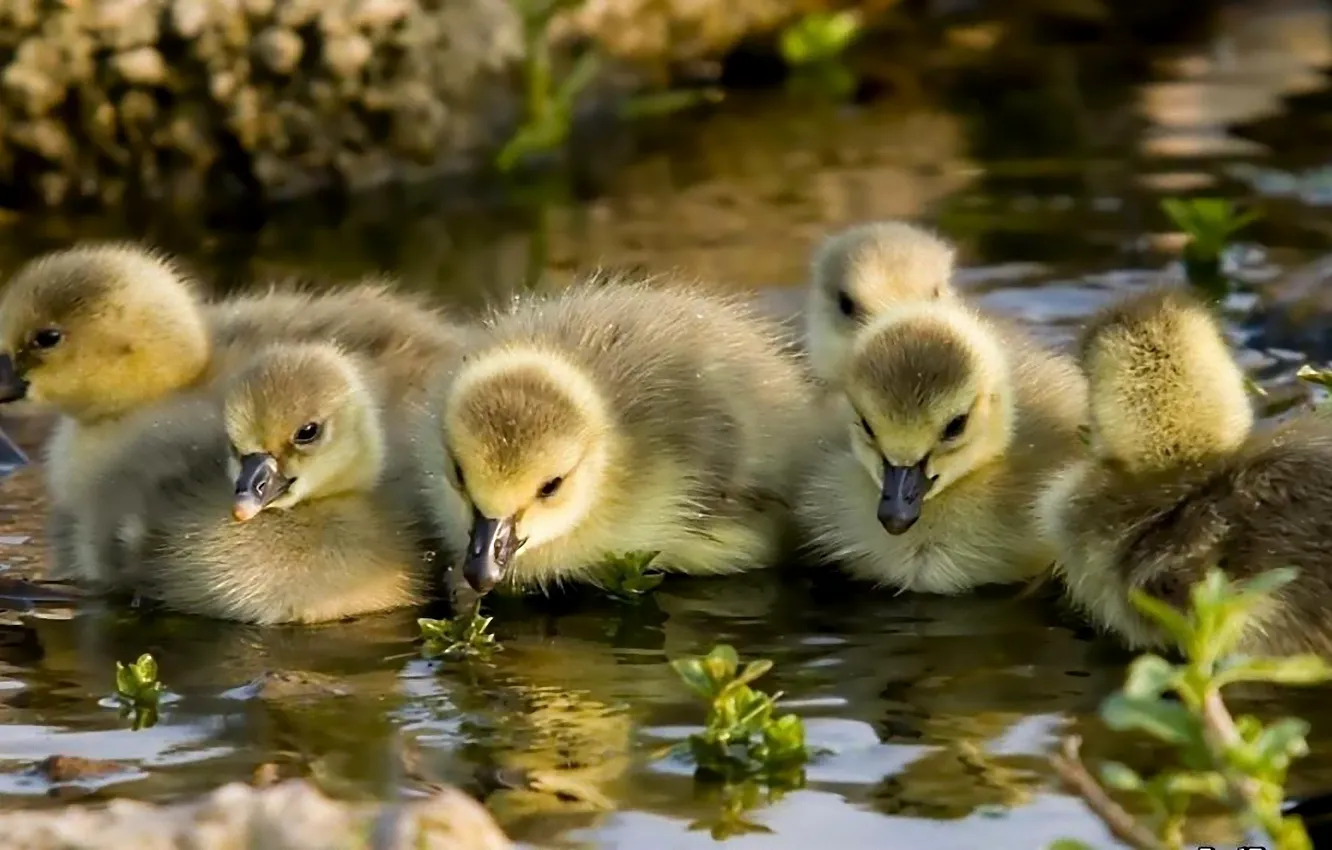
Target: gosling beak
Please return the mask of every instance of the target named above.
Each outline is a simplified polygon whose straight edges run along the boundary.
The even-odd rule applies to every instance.
[[[883,479],[881,499],[877,511],[878,520],[887,532],[894,535],[903,534],[919,519],[925,494],[933,483],[926,475],[925,470],[927,459],[923,458],[919,463],[909,467],[895,466],[885,462],[883,470]]]
[[[470,537],[463,569],[464,577],[477,593],[486,594],[501,580],[509,563],[522,544],[515,536],[515,522],[513,518],[493,519],[474,509]]]
[[[0,354],[0,404],[16,401],[25,398],[28,388],[28,382],[19,375],[13,358],[7,354]]]
[[[240,457],[240,471],[236,481],[233,516],[236,521],[243,522],[250,520],[285,492],[294,480],[286,478],[279,470],[277,461],[272,455],[265,453],[251,453]]]

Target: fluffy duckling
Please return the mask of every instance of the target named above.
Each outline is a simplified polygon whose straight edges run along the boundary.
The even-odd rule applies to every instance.
[[[283,344],[261,352],[225,386],[222,408],[192,400],[162,407],[160,427],[139,429],[101,481],[96,503],[112,514],[118,542],[134,552],[121,573],[104,576],[109,582],[160,600],[178,611],[259,624],[320,622],[414,604],[422,598],[424,570],[408,505],[412,494],[396,492],[395,482],[386,479],[386,439],[376,395],[356,361],[329,344]]]
[[[1232,579],[1243,580],[1277,567],[1297,567],[1301,572],[1242,641],[1246,653],[1332,652],[1332,627],[1326,623],[1332,592],[1332,431],[1326,421],[1310,413],[1264,433],[1253,433],[1253,413],[1243,377],[1211,312],[1186,291],[1156,290],[1108,308],[1091,322],[1082,339],[1081,356],[1091,391],[1091,457],[1073,463],[1052,480],[1039,501],[1042,534],[1055,544],[1067,595],[1096,625],[1113,633],[1132,649],[1169,646],[1167,637],[1132,607],[1126,592],[1135,587],[1179,607],[1187,606],[1189,589],[1211,567],[1221,567]]]
[[[810,437],[812,389],[796,359],[785,355],[779,330],[738,303],[683,289],[654,287],[650,282],[593,281],[559,295],[529,299],[491,320],[487,343],[466,357],[454,376],[441,383],[415,440],[422,468],[430,478],[426,495],[447,548],[463,557],[463,574],[473,587],[484,592],[501,583],[511,590],[589,578],[608,556],[632,552],[659,552],[656,563],[666,570],[717,575],[771,563],[779,553],[796,455]]]
[[[325,297],[293,291],[275,291],[209,306],[201,300],[192,281],[170,258],[131,244],[96,244],[54,252],[25,265],[11,280],[0,299],[0,402],[28,399],[63,413],[48,446],[46,467],[57,548],[63,548],[73,519],[85,505],[81,497],[130,432],[127,417],[179,393],[202,387],[244,363],[260,343],[281,340],[333,340],[374,360],[389,398],[414,398],[430,368],[461,353],[465,333],[413,299],[395,294],[382,284],[365,284]]]
[[[1047,351],[1017,329],[983,318],[956,300],[908,303],[875,319],[857,337],[848,361],[836,426],[850,433],[826,444],[814,460],[798,506],[799,519],[815,555],[842,563],[854,575],[899,589],[950,594],[984,584],[1016,582],[1031,578],[1050,566],[1053,552],[1035,533],[1033,507],[1040,478],[1083,449],[1077,432],[1086,415],[1086,385],[1071,359]]]
[[[811,368],[820,379],[831,384],[840,383],[854,336],[865,324],[891,306],[918,300],[954,299],[957,295],[951,284],[955,259],[953,246],[929,231],[902,221],[886,221],[857,225],[836,233],[824,241],[813,254],[805,320],[805,332]]]

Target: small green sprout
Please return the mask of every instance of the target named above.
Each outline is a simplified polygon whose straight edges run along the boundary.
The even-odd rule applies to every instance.
[[[839,59],[859,35],[861,24],[860,15],[854,9],[836,12],[812,12],[789,26],[780,34],[779,45],[780,53],[787,64],[794,67],[817,64]]]
[[[749,684],[771,670],[772,661],[759,660],[748,663],[741,669],[737,652],[730,645],[718,645],[708,656],[677,659],[670,664],[689,688],[710,704],[704,729],[670,750],[692,758],[700,774],[731,782],[756,779],[776,787],[795,787],[803,782],[803,767],[809,757],[802,720],[794,714],[773,717],[775,705],[781,694],[769,695],[751,688]]]
[[[651,592],[662,583],[665,575],[656,571],[648,571],[652,562],[661,553],[657,552],[643,552],[614,556],[608,559],[604,568],[604,588],[615,598],[621,601],[636,602]]]
[[[1323,387],[1325,389],[1332,390],[1332,369],[1325,369],[1315,368],[1307,364],[1303,364],[1296,373],[1296,377],[1308,383]]]
[[[856,73],[846,64],[844,54],[859,34],[861,25],[860,14],[852,9],[836,12],[815,12],[807,15],[785,29],[778,40],[780,53],[792,72],[787,84],[792,93],[843,99],[855,92],[858,81]]]
[[[479,602],[467,616],[460,615],[450,619],[419,618],[418,623],[423,640],[422,653],[426,658],[441,658],[447,660],[457,660],[486,656],[500,648],[494,635],[487,631],[493,617],[480,617]]]
[[[132,729],[137,730],[153,726],[156,722],[159,702],[165,688],[158,680],[158,666],[151,654],[145,653],[129,666],[116,661],[116,697],[122,706],[122,716],[133,716]]]
[[[1195,797],[1225,804],[1248,830],[1262,834],[1261,846],[1282,850],[1310,850],[1311,845],[1300,818],[1283,815],[1284,787],[1291,761],[1307,754],[1307,721],[1288,717],[1265,725],[1255,716],[1232,717],[1220,696],[1224,687],[1245,681],[1304,686],[1332,680],[1332,667],[1315,654],[1282,658],[1252,657],[1236,653],[1250,619],[1268,603],[1272,595],[1294,578],[1294,569],[1271,571],[1242,585],[1232,584],[1220,570],[1211,570],[1192,591],[1190,611],[1181,612],[1136,590],[1130,594],[1134,607],[1161,627],[1180,648],[1186,661],[1176,665],[1155,654],[1143,654],[1132,663],[1123,689],[1107,698],[1101,708],[1102,719],[1112,730],[1138,730],[1179,750],[1181,767],[1146,777],[1120,762],[1103,765],[1098,784],[1079,759],[1077,737],[1066,739],[1061,753],[1052,758],[1055,769],[1122,841],[1141,850],[1182,849],[1187,814]],[[1141,796],[1151,812],[1144,820],[1136,819],[1110,798],[1105,788]],[[1077,845],[1068,841],[1060,846],[1066,850]]]
[[[1233,203],[1225,199],[1210,198],[1190,199],[1166,198],[1161,203],[1162,209],[1188,238],[1184,248],[1183,261],[1188,281],[1214,301],[1219,301],[1229,293],[1230,285],[1221,270],[1222,255],[1234,235],[1260,217],[1260,212],[1253,210],[1238,212]]]

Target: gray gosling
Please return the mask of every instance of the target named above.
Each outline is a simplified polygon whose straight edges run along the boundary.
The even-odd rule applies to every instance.
[[[1212,567],[1222,568],[1232,580],[1248,579],[1280,566],[1299,569],[1297,581],[1285,587],[1242,638],[1241,649],[1249,654],[1332,653],[1332,627],[1326,614],[1332,607],[1332,425],[1313,412],[1256,433],[1244,379],[1210,310],[1187,292],[1161,288],[1104,309],[1087,327],[1080,348],[1091,391],[1091,456],[1070,464],[1049,482],[1038,505],[1043,536],[1055,545],[1068,600],[1094,624],[1133,649],[1170,648],[1169,638],[1130,604],[1127,591],[1135,588],[1178,607],[1187,606],[1190,588]]]
[[[356,360],[328,344],[279,344],[263,351],[225,385],[221,406],[194,399],[163,407],[162,427],[137,431],[100,483],[97,502],[109,512],[125,556],[120,570],[102,576],[107,582],[159,600],[177,611],[257,624],[316,623],[412,605],[423,600],[425,569],[408,506],[412,493],[395,492],[394,480],[385,476],[387,444],[378,400]],[[132,511],[120,510],[117,498],[139,503]]]
[[[596,569],[611,555],[658,552],[655,563],[666,570],[703,575],[728,573],[770,564],[782,553],[796,458],[812,433],[812,388],[798,360],[786,355],[779,330],[736,302],[650,283],[608,280],[588,283],[559,295],[529,299],[492,318],[486,343],[468,355],[456,375],[441,383],[415,441],[438,531],[460,559],[466,580],[478,591],[540,589],[566,581],[596,581]]]
[[[1083,449],[1077,431],[1086,418],[1086,385],[1072,360],[1046,350],[1018,330],[987,320],[955,299],[906,303],[874,319],[857,336],[847,364],[845,385],[837,401],[839,436],[817,449],[796,510],[812,555],[842,564],[852,575],[903,591],[957,594],[985,584],[1023,582],[1050,568],[1054,550],[1035,533],[1034,502],[1042,478]]]
[[[856,225],[833,234],[818,246],[812,258],[805,316],[805,334],[811,368],[820,380],[836,386],[843,379],[845,363],[857,332],[886,309],[919,300],[950,300],[959,297],[951,284],[956,256],[952,245],[923,228],[901,221],[885,221]]]

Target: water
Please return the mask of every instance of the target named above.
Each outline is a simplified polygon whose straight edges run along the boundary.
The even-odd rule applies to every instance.
[[[487,665],[441,667],[416,656],[414,611],[313,628],[256,629],[76,600],[16,601],[0,609],[0,800],[14,807],[124,796],[161,800],[185,798],[274,763],[283,776],[310,775],[339,797],[384,797],[419,787],[419,776],[460,784],[481,796],[512,836],[539,846],[706,848],[728,830],[730,847],[799,848],[818,841],[848,850],[902,846],[1032,848],[1064,835],[1107,845],[1105,830],[1055,786],[1044,758],[1062,734],[1082,733],[1089,758],[1151,759],[1140,742],[1106,734],[1091,718],[1100,699],[1120,684],[1125,656],[1064,617],[1050,600],[993,593],[952,599],[864,592],[822,572],[666,583],[647,606],[583,599],[508,605],[495,622],[505,648]],[[188,255],[224,291],[253,275],[294,272],[343,277],[386,268],[464,308],[515,289],[538,267],[556,283],[597,262],[621,269],[682,270],[732,290],[756,289],[774,311],[793,312],[810,245],[826,230],[868,217],[909,216],[932,221],[961,244],[964,288],[995,309],[1024,317],[1055,342],[1067,339],[1080,319],[1107,299],[1148,281],[1168,263],[1171,236],[1155,205],[1163,194],[1200,190],[1251,198],[1235,163],[1303,171],[1325,164],[1317,112],[1328,96],[1319,68],[1332,60],[1332,11],[1316,1],[1231,7],[1205,41],[1126,57],[1111,46],[1051,42],[1020,55],[957,63],[935,86],[854,109],[795,104],[768,94],[738,95],[707,121],[678,121],[613,144],[604,167],[578,163],[571,181],[513,196],[456,196],[425,187],[354,208],[341,218],[310,207],[279,214],[262,231],[206,234],[160,223],[21,221],[0,234],[0,263],[6,266],[77,235],[143,233]],[[737,814],[740,801],[694,785],[685,765],[648,756],[696,727],[702,716],[665,661],[724,641],[777,664],[766,683],[807,719],[810,742],[829,751],[810,766],[808,787]],[[1270,180],[1269,217],[1250,233],[1264,247],[1235,257],[1264,292],[1327,249],[1332,220],[1319,195]],[[0,578],[37,574],[43,561],[40,471],[28,467],[0,483]],[[173,696],[156,727],[136,732],[104,701],[113,689],[114,662],[152,651]],[[1252,303],[1235,299],[1236,335],[1250,344],[1247,361],[1273,392],[1274,406],[1301,391],[1289,378],[1300,361],[1244,318]],[[56,788],[27,768],[54,753],[123,760],[126,771]],[[1315,725],[1312,756],[1296,770],[1296,789],[1332,788],[1332,730]],[[1260,713],[1298,712],[1319,721],[1323,692],[1254,706]],[[42,421],[10,421],[5,426],[31,454],[45,433]],[[282,686],[255,682],[277,670],[291,674]]]

